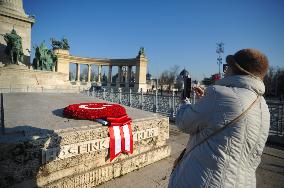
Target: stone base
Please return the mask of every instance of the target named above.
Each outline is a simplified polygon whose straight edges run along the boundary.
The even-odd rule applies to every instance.
[[[49,184],[44,184],[45,180],[38,183],[38,186],[43,187],[52,188],[56,187],[77,188],[90,188],[112,179],[126,174],[130,172],[138,169],[155,162],[167,157],[170,155],[170,147],[166,145],[159,148],[146,152],[140,154],[126,159],[116,163],[112,163],[99,168],[95,168],[85,172],[71,176],[72,177],[63,178],[59,180]]]
[[[62,116],[63,107],[74,103],[94,101],[92,102],[103,102],[102,101],[89,97],[76,94],[62,94],[12,93],[3,95],[5,114],[5,135],[0,135],[0,149],[1,153],[0,160],[0,187],[68,187],[92,187],[99,184],[150,164],[166,157],[170,155],[170,149],[167,143],[169,136],[169,122],[168,118],[156,114],[127,107],[126,106],[127,113],[133,120],[132,124],[134,149],[132,154],[121,154],[111,162],[109,158],[109,139],[108,127],[102,125],[93,121],[68,119]]]
[[[54,49],[56,50],[53,50],[55,54],[69,55],[70,55],[69,50],[58,49]]]
[[[7,64],[6,63],[5,68],[14,69],[24,69],[25,70],[29,69],[28,66],[25,65],[19,62],[19,64]]]
[[[5,93],[10,92],[69,92],[73,92],[75,93],[79,91],[78,86],[72,86],[70,82],[67,74],[49,71],[31,70],[26,66],[11,64],[3,66],[0,70],[0,86],[1,92]]]

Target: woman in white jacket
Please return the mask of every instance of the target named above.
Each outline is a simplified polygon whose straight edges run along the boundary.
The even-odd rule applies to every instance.
[[[188,142],[184,156],[177,164],[171,175],[168,188],[190,187],[194,188],[199,187],[256,187],[256,180],[255,173],[261,159],[261,155],[263,151],[268,135],[270,123],[270,116],[267,104],[262,96],[266,90],[262,80],[266,73],[268,68],[268,61],[265,55],[258,51],[253,49],[245,49],[239,51],[235,54],[227,57],[228,69],[225,74],[225,77],[206,89],[205,94],[197,103],[193,105],[186,103],[181,106],[176,117],[176,124],[179,129],[186,133],[190,133],[190,138]],[[251,108],[240,118],[227,126],[232,121],[249,108]],[[202,96],[204,91],[197,89],[198,95]]]

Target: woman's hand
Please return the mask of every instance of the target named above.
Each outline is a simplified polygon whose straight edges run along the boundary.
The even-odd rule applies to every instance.
[[[198,98],[200,98],[204,96],[204,88],[203,88],[199,86],[195,86],[194,88],[193,86],[193,89],[196,94]]]

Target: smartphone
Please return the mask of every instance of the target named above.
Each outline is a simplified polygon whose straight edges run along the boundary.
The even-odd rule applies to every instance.
[[[191,96],[191,79],[192,78],[188,77],[184,79],[184,95],[186,98],[190,98]]]

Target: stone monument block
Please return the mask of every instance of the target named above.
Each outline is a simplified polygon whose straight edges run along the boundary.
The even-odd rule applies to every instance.
[[[0,92],[4,93],[13,92],[70,92],[74,92],[74,93],[78,92],[78,87],[71,85],[68,74],[57,72],[48,71],[34,70],[29,69],[25,66],[21,66],[12,64],[0,67]]]
[[[109,140],[108,127],[102,125],[93,121],[68,119],[62,116],[62,112],[64,107],[70,104],[81,102],[103,102],[94,98],[77,94],[59,94],[13,93],[4,95],[5,123],[5,135],[1,135],[0,140],[0,149],[2,153],[0,163],[0,187],[10,186],[23,187],[37,186],[42,187],[92,187],[114,178],[118,177],[162,159],[170,155],[170,149],[167,143],[169,136],[169,121],[167,117],[148,112],[126,107],[127,113],[133,120],[132,126],[134,143],[134,150],[133,154],[121,154],[110,163],[109,156]]]

